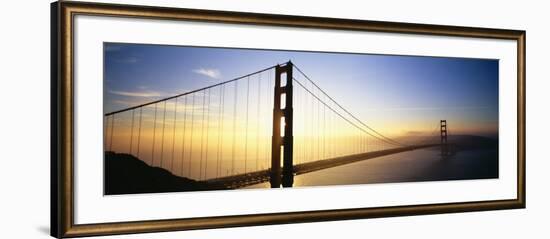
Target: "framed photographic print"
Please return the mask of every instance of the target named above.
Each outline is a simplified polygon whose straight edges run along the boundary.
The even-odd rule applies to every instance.
[[[53,237],[69,237],[335,220],[521,208],[525,208],[525,31],[234,12],[75,2],[52,3],[52,86],[51,229]]]

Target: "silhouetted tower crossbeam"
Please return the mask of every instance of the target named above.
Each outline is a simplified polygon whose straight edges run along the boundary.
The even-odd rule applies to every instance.
[[[283,65],[277,65],[275,69],[274,103],[273,114],[272,154],[270,182],[272,188],[279,188],[282,182],[283,187],[292,187],[293,183],[293,106],[292,74],[293,66],[290,61]],[[281,135],[281,123],[284,118],[284,135]],[[283,149],[283,166],[281,171],[281,146]],[[281,79],[282,75],[286,75],[285,79]],[[284,97],[284,106],[281,102]],[[281,85],[284,81],[285,85]]]
[[[442,120],[440,121],[441,143],[440,141],[441,147],[441,155],[443,156],[447,156],[449,153],[448,149],[447,134],[447,124],[446,120]]]

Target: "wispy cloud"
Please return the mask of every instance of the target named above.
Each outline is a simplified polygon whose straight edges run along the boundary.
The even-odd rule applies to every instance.
[[[198,69],[194,69],[193,72],[198,74],[206,76],[214,79],[218,79],[221,77],[221,73],[218,69],[208,68],[200,68]]]
[[[109,93],[123,96],[136,97],[159,97],[164,95],[161,92],[151,91],[131,92],[129,91],[118,91],[110,90]]]
[[[178,112],[191,111],[195,111],[202,114],[202,110],[207,109],[207,108],[201,105],[183,104],[182,102],[178,102],[176,109]],[[121,106],[126,107],[130,107],[139,105],[149,103],[150,101],[142,99],[136,99],[132,100],[113,100],[112,102]],[[175,101],[173,100],[169,100],[171,101],[166,101],[166,107],[169,109],[174,109],[175,105]],[[155,104],[151,104],[144,107],[151,108],[155,108]],[[211,112],[212,115],[216,115],[215,112]],[[159,104],[164,104],[164,102],[159,102],[161,103],[156,103]],[[215,107],[217,105],[210,105],[210,107],[214,106]]]
[[[116,104],[118,104],[125,107],[134,106],[139,104],[143,102],[128,101],[126,100],[113,100],[112,102]]]

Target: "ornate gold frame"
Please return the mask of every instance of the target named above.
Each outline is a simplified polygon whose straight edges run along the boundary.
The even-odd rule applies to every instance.
[[[249,13],[123,5],[119,5],[62,1],[51,4],[51,49],[52,53],[51,64],[52,105],[51,123],[51,235],[55,237],[69,237],[182,230],[289,223],[414,215],[504,209],[525,208],[525,76],[526,72],[525,59],[526,31],[418,24],[311,17]],[[164,19],[187,21],[197,21],[309,28],[418,34],[442,36],[451,36],[513,40],[517,41],[517,99],[518,105],[517,148],[517,199],[504,200],[387,207],[313,211],[213,217],[91,224],[74,224],[73,139],[74,116],[73,67],[73,23],[75,15],[120,16],[137,18]]]

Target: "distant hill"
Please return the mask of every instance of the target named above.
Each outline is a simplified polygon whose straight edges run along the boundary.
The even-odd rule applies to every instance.
[[[482,149],[498,149],[498,137],[494,138],[482,136],[470,135],[448,135],[448,143],[453,144],[459,150]],[[439,143],[439,137],[408,136],[402,137],[396,139],[406,144],[413,144],[419,142],[423,142],[427,143],[430,142],[435,142]]]
[[[205,190],[204,185],[194,180],[177,176],[165,169],[157,167],[151,167],[139,159],[129,154],[119,154],[111,152],[106,152],[105,155],[104,173],[105,181],[105,195],[144,193],[167,192],[194,191],[199,190]]]

